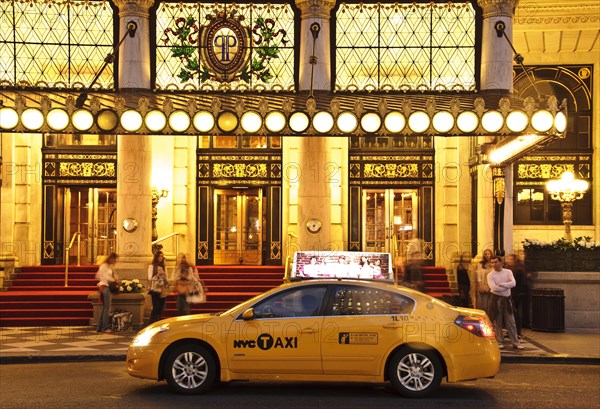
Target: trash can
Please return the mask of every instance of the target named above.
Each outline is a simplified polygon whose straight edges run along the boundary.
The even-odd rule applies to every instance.
[[[556,288],[536,288],[532,290],[532,309],[531,330],[547,332],[564,332],[565,328],[564,311],[564,290]]]

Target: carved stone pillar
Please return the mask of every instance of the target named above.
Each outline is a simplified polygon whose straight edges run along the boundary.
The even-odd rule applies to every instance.
[[[495,200],[493,186],[492,168],[488,165],[478,165],[477,190],[478,194],[477,201],[477,246],[478,252],[477,259],[481,259],[484,250],[487,249],[494,251],[494,206]]]
[[[151,261],[152,203],[151,183],[152,171],[152,149],[150,137],[145,135],[119,135],[118,142],[117,222],[117,246],[120,258],[116,270],[122,278],[145,278],[146,265]],[[121,90],[130,88],[150,89],[150,54],[149,9],[153,4],[154,0],[115,0],[115,4],[119,7],[120,33],[126,33],[128,21],[133,21],[138,25],[134,38],[127,37],[120,48],[119,61],[119,74],[118,83]],[[138,223],[138,228],[132,232],[125,231],[122,226],[122,221],[127,218],[135,219]]]
[[[330,15],[331,11],[335,5],[335,1],[327,0],[296,0],[296,5],[301,11],[300,60],[299,81],[301,90],[309,90],[311,86],[311,66],[309,62],[311,56],[313,52],[313,37],[311,33],[310,26],[315,22],[320,25],[320,29],[314,50],[317,62],[314,67],[313,80],[313,89],[318,90],[324,90],[331,89],[331,48]]]
[[[328,165],[348,170],[331,155],[333,150],[339,151],[339,142],[325,136],[312,135],[301,137],[298,142],[298,154],[301,176],[298,183],[298,224],[297,239],[299,250],[343,250],[331,243],[342,241],[341,232],[337,229],[336,237],[332,237],[332,187],[328,172]],[[295,2],[301,11],[300,78],[300,91],[311,90],[311,70],[315,69],[312,73],[312,90],[329,90],[331,86],[331,68],[330,46],[331,42],[330,23],[330,13],[336,1],[320,0],[303,0]],[[318,22],[320,30],[313,48],[313,37],[310,26]],[[310,63],[313,52],[317,62],[313,67]],[[319,224],[322,226],[320,230],[308,228]],[[309,113],[314,114],[314,110],[308,109]],[[344,146],[347,152],[347,141]],[[336,214],[333,219],[338,219]]]
[[[508,92],[512,91],[513,83],[512,73],[513,61],[513,52],[510,45],[506,39],[497,36],[495,27],[496,22],[500,21],[504,22],[506,35],[512,42],[512,33],[514,10],[519,0],[478,0],[478,5],[483,9],[482,45],[481,68],[481,90],[500,90]]]
[[[137,30],[134,37],[127,37],[119,49],[119,81],[118,85],[120,89],[134,88],[143,89],[147,89],[151,88],[150,77],[150,41],[149,18],[149,9],[154,4],[154,0],[114,0],[115,5],[119,8],[120,33],[119,38],[127,31],[127,26],[128,22],[133,21],[137,24]]]

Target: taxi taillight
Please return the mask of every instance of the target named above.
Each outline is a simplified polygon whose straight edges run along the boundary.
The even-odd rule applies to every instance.
[[[478,336],[488,338],[494,338],[494,333],[493,328],[489,320],[485,317],[482,318],[478,317],[468,317],[463,315],[459,315],[455,321],[455,324],[464,329]]]

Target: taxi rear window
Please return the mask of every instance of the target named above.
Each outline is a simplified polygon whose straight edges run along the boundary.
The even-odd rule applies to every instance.
[[[390,314],[394,315],[403,314],[409,314],[414,308],[415,301],[398,293],[375,288],[359,286],[342,285],[336,287],[332,307],[331,315],[383,315]]]

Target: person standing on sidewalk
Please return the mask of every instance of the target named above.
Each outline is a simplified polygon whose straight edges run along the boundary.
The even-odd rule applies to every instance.
[[[488,314],[490,295],[490,291],[487,280],[487,275],[492,271],[490,261],[493,256],[491,249],[484,249],[481,260],[476,271],[475,278],[475,308],[483,310]]]
[[[529,289],[527,273],[525,270],[524,264],[514,254],[506,255],[505,264],[513,273],[517,285],[511,290],[511,294],[514,307],[514,314],[518,336],[520,336],[525,323],[529,323],[528,314],[528,306],[527,302]]]
[[[148,278],[150,289],[149,294],[151,295],[152,303],[152,309],[149,321],[149,324],[160,320],[166,303],[166,299],[170,291],[170,287],[167,274],[164,255],[162,251],[157,251],[154,255],[152,262],[148,268]]]
[[[112,269],[116,263],[118,258],[117,253],[112,253],[106,257],[100,265],[95,277],[100,281],[97,284],[99,292],[99,299],[102,304],[102,308],[99,318],[98,316],[97,332],[104,332],[109,333],[113,332],[111,329],[110,313],[112,297],[109,287],[109,282],[113,282],[117,280]]]
[[[491,296],[488,313],[495,325],[495,335],[500,349],[504,348],[503,324],[506,325],[510,340],[514,348],[520,350],[524,349],[519,342],[514,316],[514,308],[511,296],[511,288],[515,287],[516,283],[512,271],[503,267],[499,256],[492,256],[491,261],[492,271],[488,274],[487,279],[491,292]]]

